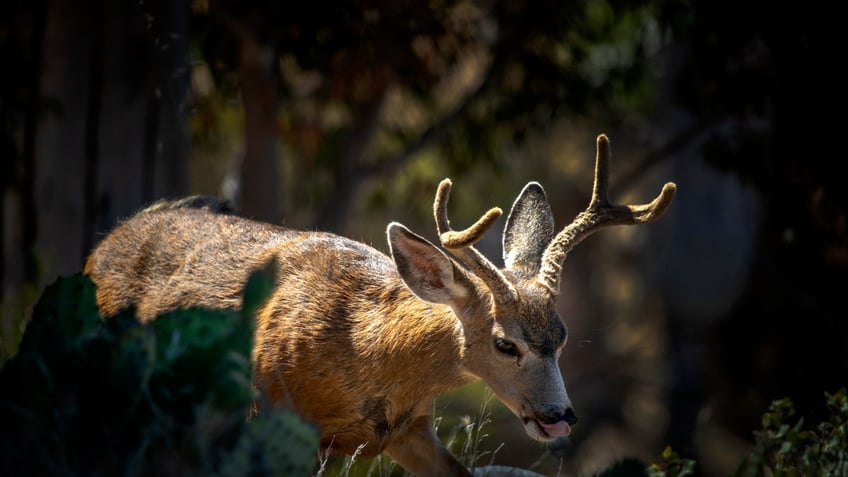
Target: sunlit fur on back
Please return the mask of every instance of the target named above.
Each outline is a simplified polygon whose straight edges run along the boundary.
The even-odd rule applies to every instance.
[[[437,395],[473,379],[454,358],[461,354],[461,333],[456,319],[415,297],[401,280],[391,259],[375,249],[333,234],[296,231],[215,212],[207,208],[196,209],[187,204],[151,207],[117,227],[102,242],[88,260],[85,271],[98,286],[97,298],[103,315],[109,316],[134,305],[140,318],[147,321],[171,309],[193,306],[221,309],[240,307],[242,290],[251,271],[275,257],[279,268],[276,291],[259,313],[255,352],[257,382],[275,401],[293,403],[299,411],[321,425],[324,444],[339,452],[352,453],[360,444],[368,443],[361,451],[368,456],[381,452],[392,434],[403,430],[419,417],[429,415],[432,403],[421,399]],[[441,371],[437,374],[420,374],[422,361]]]
[[[462,232],[452,230],[446,213],[451,182],[445,179],[437,189],[434,211],[441,249],[398,223],[388,225],[389,255],[361,243],[330,233],[298,231],[237,217],[226,205],[212,199],[193,197],[174,202],[159,202],[114,228],[91,254],[84,270],[97,285],[97,300],[104,317],[134,306],[141,320],[149,320],[166,311],[188,307],[237,310],[241,305],[241,292],[250,273],[274,258],[278,266],[275,290],[258,312],[254,353],[255,385],[271,401],[291,406],[320,427],[323,448],[350,454],[359,448],[365,457],[384,452],[408,470],[420,476],[471,475],[439,442],[433,430],[432,401],[438,394],[480,378],[523,423],[528,436],[544,442],[569,435],[577,419],[565,389],[558,362],[567,338],[566,326],[556,311],[560,271],[567,252],[586,236],[605,225],[648,223],[660,217],[670,203],[676,187],[669,183],[652,203],[633,206],[612,205],[605,198],[610,145],[604,135],[598,137],[595,184],[590,206],[557,234],[546,195],[538,183],[529,183],[514,202],[504,230],[504,269],[498,269],[473,247],[502,213],[493,208]]]

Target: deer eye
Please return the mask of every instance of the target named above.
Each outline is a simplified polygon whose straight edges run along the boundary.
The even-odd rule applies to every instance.
[[[506,355],[515,357],[519,356],[518,350],[515,344],[509,341],[505,340],[501,338],[495,338],[495,345],[498,351]]]

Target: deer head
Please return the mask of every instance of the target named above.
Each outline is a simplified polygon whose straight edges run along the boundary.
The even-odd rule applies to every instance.
[[[598,139],[593,190],[589,206],[557,234],[553,215],[543,188],[536,182],[528,183],[514,202],[503,233],[504,268],[500,270],[473,246],[503,213],[500,208],[492,208],[470,227],[459,232],[451,229],[446,211],[452,182],[446,178],[438,187],[434,204],[434,214],[441,245],[451,256],[397,222],[389,225],[388,236],[392,257],[405,284],[422,300],[449,306],[461,327],[461,358],[464,371],[484,380],[501,401],[521,420],[528,435],[536,440],[545,441],[569,435],[576,418],[557,363],[567,339],[567,329],[556,308],[562,265],[568,252],[585,237],[605,226],[642,224],[657,220],[672,202],[676,185],[668,182],[652,202],[640,205],[613,205],[607,199],[610,149],[607,137],[601,134]]]

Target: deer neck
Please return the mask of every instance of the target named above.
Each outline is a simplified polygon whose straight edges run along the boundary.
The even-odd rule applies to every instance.
[[[399,301],[398,306],[387,307],[382,314],[378,311],[379,319],[372,325],[382,327],[379,333],[369,333],[380,344],[370,349],[380,350],[391,356],[382,356],[392,362],[396,362],[416,373],[416,381],[428,384],[436,394],[461,386],[477,379],[465,369],[465,341],[462,327],[450,306],[425,302],[414,295],[400,283],[394,291]]]

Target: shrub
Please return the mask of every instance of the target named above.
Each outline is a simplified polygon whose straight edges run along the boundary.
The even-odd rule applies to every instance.
[[[733,475],[737,477],[794,477],[798,476],[841,477],[848,476],[848,394],[844,388],[833,394],[824,392],[829,412],[827,417],[813,428],[805,428],[803,417],[793,421],[795,410],[792,401],[786,398],[773,401],[768,410],[762,417],[762,429],[754,432],[755,442],[752,449]],[[646,473],[651,477],[681,477],[692,475],[695,470],[695,461],[682,458],[668,446],[663,452],[661,462],[650,466]]]
[[[805,429],[803,417],[792,422],[795,411],[793,403],[787,398],[774,401],[762,419],[762,429],[754,433],[755,443],[752,451],[746,458],[735,475],[739,477],[772,476],[848,476],[848,395],[844,388],[833,394],[825,393],[830,416],[812,429]]]
[[[251,353],[254,327],[252,313],[271,288],[267,270],[254,274],[246,287],[243,311],[184,310],[167,313],[144,325],[137,321],[131,309],[105,321],[98,313],[93,284],[83,275],[62,278],[46,289],[35,308],[17,355],[0,370],[0,381],[4,390],[0,400],[0,475],[134,475],[222,475],[311,475],[318,446],[317,430],[287,409],[274,409],[247,420],[256,393],[251,384]]]

